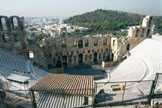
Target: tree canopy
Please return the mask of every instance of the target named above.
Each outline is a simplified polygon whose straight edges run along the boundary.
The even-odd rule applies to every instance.
[[[119,34],[123,34],[121,33],[113,33],[116,31],[120,31],[121,29],[125,29],[129,27],[130,26],[137,25],[141,25],[142,21],[142,20],[144,17],[144,15],[130,13],[118,11],[106,10],[99,9],[92,12],[88,12],[84,14],[71,17],[64,22],[67,23],[74,25],[81,26],[89,28],[89,31],[85,34],[104,34],[108,33]],[[158,33],[162,33],[162,17],[154,17],[154,19],[156,30]]]

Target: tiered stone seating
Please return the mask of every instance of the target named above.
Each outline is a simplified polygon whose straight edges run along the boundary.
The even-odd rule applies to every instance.
[[[1,70],[0,68],[1,74],[6,76],[6,75],[10,74],[10,71],[11,73],[13,69],[16,69],[23,72],[25,71],[28,72],[30,71],[28,67],[29,63],[30,63],[29,60],[27,60],[21,57],[14,54],[8,52],[8,51],[1,49],[0,50],[0,62]]]
[[[148,80],[153,80],[155,76],[156,73],[162,73],[162,41],[160,41],[153,39],[146,39],[138,45],[133,49],[130,51],[131,55],[130,57],[129,57],[113,70],[111,74],[111,80],[109,81],[127,81],[132,80],[130,81],[137,80],[143,80],[141,79]]]
[[[32,72],[30,73],[31,77],[31,80],[39,80],[47,74],[47,72],[43,70],[33,66],[31,66],[32,65],[30,61],[30,60],[24,58],[15,54],[9,52],[5,50],[0,48],[0,75],[5,76],[11,75],[10,74],[13,70],[14,69],[15,69],[21,72]],[[32,67],[31,71],[29,67],[30,67],[30,66]]]
[[[39,80],[46,75],[47,75],[47,72],[34,66],[33,68],[33,72],[32,73],[34,77],[38,80]]]
[[[159,72],[157,73],[162,73],[162,41],[159,41],[156,39],[157,40],[153,39],[147,39],[145,40],[131,51],[132,56],[133,55],[137,55],[135,56],[141,59],[145,62],[146,62],[148,68],[148,72],[146,77],[144,78],[146,79],[150,79],[150,80],[154,79],[156,73]]]
[[[139,80],[141,80],[144,76],[147,69],[146,70],[146,66],[145,63],[141,60],[135,57],[135,56],[131,56],[128,58],[120,64],[119,65],[117,68],[112,71],[110,75],[111,75],[111,77],[110,81],[131,81],[129,80],[133,81],[134,79],[134,81],[138,79]]]

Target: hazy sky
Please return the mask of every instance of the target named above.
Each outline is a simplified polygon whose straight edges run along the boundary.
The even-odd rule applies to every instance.
[[[161,15],[162,17],[162,0],[0,0],[0,15],[4,15],[9,16],[13,15],[24,16],[48,16],[67,17],[80,14],[98,9],[99,8],[104,8],[114,10],[121,10],[131,12],[142,13],[152,15]]]

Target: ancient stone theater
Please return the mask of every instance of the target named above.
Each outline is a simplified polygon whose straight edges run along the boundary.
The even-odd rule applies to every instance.
[[[80,65],[84,65],[101,64],[102,62],[103,61],[114,62],[122,60],[125,57],[129,55],[129,51],[137,45],[146,38],[151,38],[153,29],[153,25],[152,18],[151,16],[146,16],[143,20],[141,25],[137,26],[133,26],[129,27],[128,31],[128,35],[123,37],[118,38],[110,34],[100,35],[102,34],[91,35],[81,36],[83,37],[72,36],[64,35],[66,36],[51,37],[45,38],[42,40],[42,44],[43,45],[39,46],[36,44],[28,42],[25,34],[24,19],[23,17],[13,16],[9,17],[9,18],[5,16],[0,16],[0,47],[7,49],[13,52],[18,53],[27,57],[30,50],[34,53],[34,62],[40,66],[45,68],[46,69],[60,67],[70,67]],[[2,22],[5,22],[6,26],[2,26]],[[15,22],[17,23],[12,23]]]

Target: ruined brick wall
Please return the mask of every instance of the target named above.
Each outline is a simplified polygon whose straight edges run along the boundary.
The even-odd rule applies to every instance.
[[[135,26],[129,27],[128,34],[126,37],[120,37],[119,39],[115,37],[112,37],[111,42],[111,46],[113,58],[113,61],[117,61],[123,58],[123,56],[127,55],[128,52],[136,46],[142,41],[147,38],[151,38],[153,30],[153,26],[152,17],[148,16],[146,16],[143,20],[142,25],[140,26]]]
[[[67,67],[83,64],[90,64],[100,63],[103,61],[118,61],[122,59],[128,52],[146,38],[150,38],[152,34],[152,17],[148,16],[146,16],[143,20],[142,25],[140,26],[135,26],[129,27],[128,34],[127,36],[123,37],[117,38],[114,36],[108,34],[106,35],[85,36],[83,37],[67,37],[69,36],[61,37],[55,37],[47,38],[43,40],[44,53],[45,57],[45,61],[49,67],[56,67],[58,63],[60,63],[64,66],[69,66]],[[86,47],[86,41],[88,41],[88,45]],[[97,41],[97,45],[95,45],[96,39]],[[104,44],[105,39],[106,40],[106,44]]]
[[[25,30],[24,25],[24,19],[23,17],[13,16],[8,17],[6,16],[0,16],[0,47],[2,48],[9,49],[11,51],[15,52],[19,52],[25,50],[26,46]]]
[[[90,64],[100,63],[103,61],[118,61],[122,59],[128,52],[146,38],[151,38],[153,26],[152,17],[148,16],[144,18],[141,26],[135,26],[129,27],[128,34],[127,36],[123,37],[117,38],[114,36],[109,34],[103,35],[86,36],[80,37],[75,36],[73,37],[69,37],[68,38],[67,33],[65,37],[51,37],[43,39],[43,43],[42,47],[32,44],[28,44],[26,41],[24,25],[24,18],[22,17],[14,16],[8,17],[4,16],[0,16],[0,47],[8,49],[11,51],[21,53],[19,52],[26,54],[31,50],[34,54],[34,61],[39,65],[47,69],[50,68],[54,68],[61,65],[67,67],[65,66],[69,67],[83,64],[92,65]],[[22,51],[27,51],[25,52],[20,52]]]
[[[110,58],[110,49],[111,39],[111,35],[100,35],[96,36],[91,36],[77,37],[55,37],[47,38],[43,40],[44,51],[46,58],[46,62],[50,65],[51,65],[55,67],[57,64],[57,63],[61,62],[62,65],[66,66],[66,64],[69,68],[69,66],[73,66],[81,64],[89,64],[100,63],[104,60],[109,60]]]

